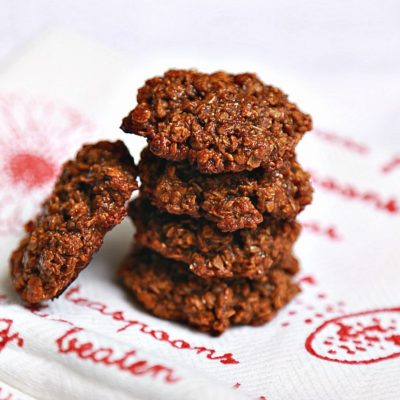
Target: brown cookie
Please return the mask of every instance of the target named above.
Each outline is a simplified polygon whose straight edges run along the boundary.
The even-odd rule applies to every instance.
[[[220,334],[232,325],[260,325],[270,320],[278,310],[288,303],[299,290],[298,286],[291,281],[291,275],[297,271],[297,262],[292,256],[286,256],[281,263],[269,271],[261,281],[253,281],[245,278],[233,279],[215,279],[209,280],[197,277],[189,272],[184,264],[164,258],[158,254],[147,249],[136,249],[126,258],[121,266],[120,274],[126,287],[130,289],[139,303],[147,310],[156,316],[164,319],[184,322],[196,329],[214,334]]]
[[[104,235],[127,215],[125,204],[130,198],[133,190],[137,189],[136,170],[133,160],[124,144],[119,141],[115,143],[105,142],[84,146],[78,153],[76,159],[64,164],[61,175],[48,199],[44,203],[36,219],[26,225],[27,235],[13,253],[10,260],[12,280],[16,290],[26,302],[33,304],[59,296],[89,262],[102,243]]]
[[[312,125],[310,116],[301,112],[296,105],[288,101],[287,97],[280,89],[264,84],[256,75],[247,73],[236,75],[220,72],[205,74],[191,70],[172,70],[165,73],[163,77],[158,77],[148,80],[138,93],[138,104],[123,121],[121,128],[125,133],[133,133],[146,137],[151,151],[157,156],[174,161],[187,160],[202,173],[236,172],[255,169],[261,166],[270,169],[279,168],[288,153],[293,154],[295,146],[305,132],[310,130]]]
[[[156,207],[171,214],[186,214],[196,218],[205,218],[215,222],[221,231],[233,231],[246,228],[254,228],[264,220],[263,215],[279,219],[294,219],[312,199],[312,189],[308,173],[302,170],[299,164],[294,160],[286,160],[281,168],[271,172],[266,171],[261,167],[251,171],[246,171],[239,173],[228,173],[213,175],[205,175],[200,173],[186,162],[171,162],[154,156],[147,147],[142,152],[139,167],[139,173],[142,184],[141,189]]]
[[[186,216],[177,216],[162,212],[153,207],[144,196],[140,196],[129,205],[129,214],[134,221],[137,229],[135,240],[138,245],[149,248],[167,257],[187,264],[194,274],[204,277],[246,277],[258,279],[264,275],[267,270],[280,261],[283,255],[289,253],[300,231],[300,226],[294,221],[287,222],[271,219],[266,219],[255,229],[246,229],[228,233],[221,232],[214,224],[203,219],[196,219]]]

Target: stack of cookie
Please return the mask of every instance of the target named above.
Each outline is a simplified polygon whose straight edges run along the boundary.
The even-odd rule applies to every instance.
[[[311,200],[312,190],[308,175],[295,160],[295,147],[305,132],[311,129],[311,119],[290,102],[281,90],[264,84],[253,74],[231,75],[223,72],[204,74],[194,71],[175,70],[148,81],[138,92],[138,104],[123,121],[122,130],[147,137],[148,145],[143,151],[139,165],[139,174],[142,184],[138,198],[130,204],[129,213],[136,226],[135,243],[131,253],[124,261],[120,271],[126,285],[145,308],[158,317],[185,322],[202,331],[219,334],[231,325],[246,324],[255,325],[265,323],[298,292],[298,288],[291,278],[298,271],[298,264],[292,253],[292,248],[301,228],[294,218]]]

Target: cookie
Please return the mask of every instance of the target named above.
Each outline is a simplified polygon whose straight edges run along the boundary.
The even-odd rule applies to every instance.
[[[121,141],[113,143],[103,141],[93,145],[86,145],[78,153],[76,159],[65,163],[60,176],[50,196],[44,203],[41,211],[34,221],[30,221],[26,226],[26,235],[11,256],[10,263],[13,285],[24,301],[33,304],[59,296],[87,265],[102,243],[104,235],[127,215],[125,204],[130,198],[133,190],[137,189],[136,168],[127,148]]]
[[[256,169],[261,166],[272,170],[280,167],[287,154],[293,154],[295,146],[305,132],[310,130],[312,125],[310,116],[301,112],[295,104],[290,102],[280,89],[263,83],[256,75],[247,73],[234,75],[223,72],[205,74],[191,70],[170,70],[162,76],[151,79],[139,90],[137,97],[138,104],[123,121],[121,127],[124,132],[137,134],[146,137],[151,151],[157,156],[173,161],[186,160],[202,173],[210,174],[226,172],[237,172]]]
[[[136,226],[135,242],[140,246],[149,248],[161,254],[165,257],[180,261],[188,265],[188,269],[196,275],[204,277],[246,277],[258,279],[264,275],[267,270],[280,261],[283,255],[289,253],[300,231],[300,227],[295,221],[281,221],[273,219],[266,219],[255,229],[247,229],[224,233],[219,230],[214,224],[203,219],[196,219],[186,216],[177,216],[161,212],[149,203],[148,199],[142,195],[129,204],[129,213]]]
[[[261,167],[251,171],[210,175],[201,174],[186,161],[180,162],[171,162],[154,156],[146,147],[142,152],[139,167],[139,173],[142,184],[141,189],[156,207],[171,214],[186,214],[195,218],[205,218],[216,223],[220,230],[230,232],[246,228],[255,228],[264,220],[264,216],[280,219],[294,219],[312,199],[312,190],[309,174],[302,169],[295,159],[286,160],[281,168],[270,172]]]
[[[281,264],[272,269],[259,281],[253,281],[245,278],[233,279],[205,279],[197,277],[188,271],[184,264],[167,259],[148,249],[135,249],[123,262],[119,272],[126,287],[131,291],[138,302],[147,310],[155,316],[165,319],[183,322],[201,331],[217,335],[223,333],[230,325],[260,325],[270,320],[278,310],[288,303],[299,290],[298,286],[292,281],[291,277],[297,270],[297,262],[291,255],[281,260]]]

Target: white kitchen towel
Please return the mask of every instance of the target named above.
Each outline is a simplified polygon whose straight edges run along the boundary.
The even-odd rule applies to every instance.
[[[380,149],[356,135],[348,106],[345,113],[334,104],[340,104],[343,91],[335,90],[323,101],[309,94],[305,86],[287,76],[278,76],[279,83],[303,109],[314,115],[315,129],[306,135],[298,149],[300,161],[312,173],[315,190],[314,202],[300,217],[304,230],[295,248],[303,269],[297,278],[303,291],[267,325],[260,327],[235,327],[217,338],[196,332],[184,326],[155,318],[139,309],[115,277],[116,268],[131,244],[133,225],[127,220],[108,234],[103,247],[89,266],[59,299],[34,308],[24,307],[10,286],[7,259],[21,237],[23,223],[37,212],[39,204],[50,190],[62,162],[72,156],[83,143],[105,138],[111,139],[124,138],[136,160],[145,141],[132,135],[123,135],[118,129],[121,119],[134,105],[136,91],[145,79],[177,65],[140,65],[140,60],[126,59],[74,35],[57,32],[38,39],[18,58],[0,69],[0,297],[0,399],[220,399],[247,398],[256,400],[365,399],[395,400],[400,398],[400,256],[398,243],[400,235],[400,143],[383,143]],[[365,126],[372,127],[367,135],[380,135],[379,129],[373,132],[396,106],[389,96],[388,103],[365,114]],[[341,84],[345,87],[370,84],[359,79],[324,77],[316,72],[316,84],[320,81],[322,87]],[[268,71],[254,69],[266,82],[274,84]],[[361,113],[355,101],[352,112]],[[224,68],[235,73],[235,65]]]

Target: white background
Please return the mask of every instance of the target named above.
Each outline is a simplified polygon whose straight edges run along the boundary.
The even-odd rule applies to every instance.
[[[298,1],[265,0],[259,1],[174,0],[162,1],[116,0],[110,1],[88,0],[65,1],[43,0],[0,0],[0,60],[12,59],[14,51],[42,32],[55,27],[75,31],[129,56],[133,63],[132,68],[161,72],[171,67],[195,67],[208,70],[223,69],[230,71],[256,71],[269,83],[280,85],[307,111],[311,113],[317,126],[336,130],[343,135],[367,140],[371,143],[400,149],[399,129],[400,121],[400,1],[394,0]],[[337,110],[333,116],[331,109]]]

